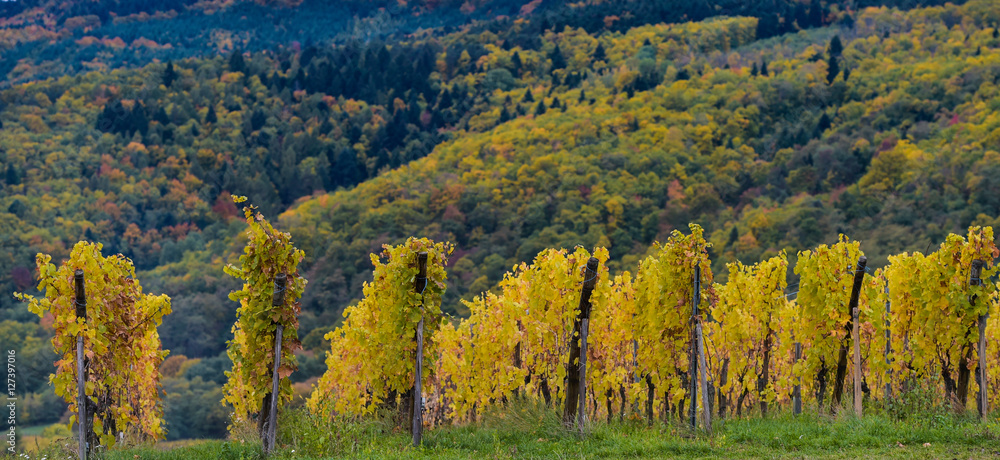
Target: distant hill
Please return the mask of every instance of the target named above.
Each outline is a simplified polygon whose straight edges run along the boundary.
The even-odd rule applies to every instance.
[[[777,0],[770,2],[748,2],[740,0],[610,0],[574,2],[555,0],[199,0],[89,1],[22,0],[14,2],[0,2],[0,88],[24,82],[85,72],[141,67],[151,62],[227,54],[237,50],[256,52],[286,50],[297,53],[312,45],[379,40],[390,42],[434,35],[441,36],[463,28],[493,32],[509,46],[538,50],[544,30],[562,31],[565,27],[582,28],[589,33],[625,30],[647,24],[698,21],[719,15],[759,17],[757,38],[765,38],[828,24],[846,8],[885,5],[907,8],[945,3],[940,0],[885,0],[808,2]]]
[[[226,328],[232,314],[224,295],[232,286],[218,268],[241,244],[229,193],[245,194],[283,224],[305,248],[312,280],[305,299],[304,333],[337,323],[340,309],[357,296],[369,272],[367,254],[413,233],[457,242],[447,308],[461,315],[457,299],[491,287],[506,269],[544,247],[601,244],[611,247],[613,268],[627,268],[654,241],[688,220],[700,222],[713,234],[715,263],[756,260],[784,248],[806,248],[843,232],[878,243],[869,255],[912,249],[968,224],[997,218],[989,114],[997,72],[996,6],[983,1],[907,12],[882,8],[823,15],[824,27],[759,41],[760,19],[745,17],[587,33],[586,28],[542,32],[537,49],[514,47],[500,36],[521,37],[520,22],[500,34],[478,27],[401,42],[355,42],[151,64],[138,69],[88,73],[17,86],[0,93],[3,161],[4,291],[30,289],[33,253],[40,251],[60,256],[78,238],[94,239],[132,258],[152,285],[175,296],[175,318],[165,323],[164,343],[191,356],[213,355],[222,348],[224,337],[194,338],[190,330]],[[2,299],[7,318],[30,319],[8,298]]]

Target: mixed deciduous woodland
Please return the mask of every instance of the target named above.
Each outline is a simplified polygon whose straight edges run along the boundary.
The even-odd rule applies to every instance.
[[[664,259],[665,245],[698,223],[708,303],[739,315],[739,284],[784,294],[806,286],[814,248],[858,240],[871,270],[930,269],[926,260],[965,250],[951,233],[983,239],[969,227],[1000,227],[1000,3],[986,0],[947,3],[933,0],[775,2],[639,0],[565,2],[505,0],[179,1],[0,2],[0,344],[19,352],[26,426],[69,421],[68,404],[48,380],[66,350],[53,348],[62,319],[19,301],[14,292],[43,297],[44,267],[73,258],[78,241],[101,243],[95,258],[123,255],[117,271],[142,280],[141,292],[170,296],[156,339],[169,353],[159,366],[163,423],[147,426],[168,439],[224,437],[233,407],[222,405],[233,361],[227,351],[240,303],[239,265],[253,220],[230,197],[244,194],[302,252],[295,264],[301,284],[292,371],[281,393],[290,404],[335,410],[310,392],[318,381],[332,392],[346,384],[326,357],[349,354],[342,337],[361,337],[372,325],[345,319],[345,312],[369,312],[378,270],[400,269],[371,255],[418,242],[440,253],[448,289],[435,290],[433,351],[453,361],[427,367],[473,385],[468,368],[524,379],[526,370],[461,367],[461,344],[472,340],[468,317],[488,325],[490,311],[513,307],[505,299],[528,299],[536,258],[565,277],[587,259],[573,248],[593,248],[605,276],[595,295],[621,315],[642,314],[640,302],[655,283],[638,275]],[[645,375],[675,392],[646,399],[676,412],[684,366],[650,354]],[[792,332],[756,318],[764,336],[723,326],[708,331],[758,350]],[[484,399],[471,386],[456,393],[455,418],[475,419],[475,409],[505,396],[502,388]],[[523,364],[549,378],[553,395],[563,390],[556,357],[535,356]],[[625,362],[596,361],[601,391],[618,392]],[[918,313],[919,291],[906,297],[906,280],[879,272],[896,302]],[[727,388],[741,404],[782,401],[785,393],[757,396],[757,380]],[[606,325],[591,332],[610,349],[628,347],[622,332]],[[804,365],[813,376],[835,361],[835,344],[823,342],[824,355]],[[754,368],[755,363],[710,352],[710,359],[728,360],[726,374]],[[945,351],[950,379],[963,352]],[[790,367],[773,378],[782,391],[791,383]],[[782,316],[789,305],[763,302],[760,307]],[[651,316],[627,334],[659,326]],[[863,331],[874,348],[881,326]],[[872,284],[862,298],[886,300]],[[527,331],[537,351],[550,346]],[[646,382],[627,391],[645,396]],[[393,379],[381,392],[403,388]]]

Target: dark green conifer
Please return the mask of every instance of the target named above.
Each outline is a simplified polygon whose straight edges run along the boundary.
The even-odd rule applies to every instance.
[[[594,61],[604,61],[606,58],[606,53],[604,48],[601,43],[598,43],[597,47],[596,47],[592,57]]]
[[[544,100],[539,100],[538,103],[535,108],[534,113],[537,116],[543,115],[546,111],[547,109],[545,105]]]

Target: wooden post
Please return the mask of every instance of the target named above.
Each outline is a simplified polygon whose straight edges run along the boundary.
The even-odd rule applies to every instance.
[[[648,425],[651,426],[653,425],[654,417],[653,410],[655,394],[655,386],[652,381],[651,375],[648,374],[644,377],[647,385],[647,398],[645,410]]]
[[[793,414],[797,415],[801,414],[802,410],[801,387],[801,377],[799,377],[796,382],[793,388]],[[794,363],[797,364],[802,355],[802,350],[801,343],[797,342],[794,345]]]
[[[888,282],[886,282],[885,293],[886,297],[885,308],[885,336],[886,340],[885,351],[885,359],[888,370],[887,376],[887,380],[885,383],[885,393],[884,398],[886,402],[891,401],[891,381],[892,375],[890,355],[892,351],[891,342],[891,333],[890,328],[891,324],[890,319],[891,303],[889,299],[889,291]]]
[[[417,326],[416,335],[417,347],[415,361],[415,377],[413,395],[412,442],[414,447],[418,447],[422,441],[422,363],[423,359],[424,323],[423,311]],[[426,277],[426,272],[427,252],[422,252],[418,254],[418,274],[415,279],[415,284],[414,288],[416,292],[422,295],[426,287],[427,282]],[[423,302],[421,299],[421,311],[423,308]]]
[[[859,336],[859,308],[855,306],[852,313],[852,319],[853,325],[852,332],[852,336],[854,360],[854,403],[855,415],[860,418],[862,415],[862,402],[863,396],[862,389],[860,343]]]
[[[86,439],[87,435],[87,400],[85,389],[86,375],[84,345],[84,331],[81,330],[77,337],[76,357],[77,361],[77,374],[78,394],[77,405],[79,456],[80,460],[86,460],[88,448]],[[76,318],[82,318],[85,323],[87,318],[84,278],[84,273],[83,269],[77,269],[74,274],[75,288],[75,302]]]
[[[979,335],[977,347],[977,352],[979,359],[977,368],[976,379],[979,386],[979,393],[977,396],[977,409],[982,420],[985,420],[988,409],[988,383],[986,373],[986,351],[987,345],[985,333],[989,314],[987,309],[987,313],[978,317],[978,329]],[[982,268],[984,264],[982,260],[973,260],[970,275],[970,286],[978,286],[982,284],[981,277]],[[973,295],[970,302],[974,305],[978,297]]]
[[[581,434],[585,434],[586,412],[586,397],[587,393],[586,376],[586,366],[588,347],[589,317],[588,311],[588,317],[582,319],[582,324],[580,344],[580,389],[577,416],[577,423]]]
[[[858,260],[857,267],[855,271],[848,311],[852,319],[846,326],[846,332],[853,335],[854,315],[854,310],[857,306],[867,261],[866,256],[861,256]],[[838,363],[836,370],[836,377],[834,391],[834,396],[832,399],[831,411],[840,404],[843,393],[847,367],[847,354],[848,352],[846,336],[840,346]]]
[[[690,361],[689,368],[690,404],[689,417],[692,428],[697,427],[697,396],[698,380],[697,376],[698,364],[698,343],[699,339],[698,328],[696,327],[698,314],[698,306],[700,295],[700,265],[696,264],[694,268],[695,269],[693,289],[694,293],[693,297],[691,322],[692,326],[692,335]]]
[[[633,384],[638,385],[642,377],[639,372],[637,356],[638,352],[638,341],[634,337],[632,342],[633,346],[632,354]],[[640,411],[638,405],[638,397],[633,402],[633,413],[638,414]],[[623,402],[625,399],[625,391],[623,386],[621,391]],[[633,328],[635,327],[635,315],[633,312],[632,321]],[[624,407],[623,405],[621,420],[624,420]],[[633,329],[633,337],[635,336]]]
[[[702,403],[703,425],[705,430],[710,434],[712,433],[711,420],[711,412],[710,395],[708,391],[707,376],[707,368],[704,344],[702,324],[700,320],[696,326],[698,338],[698,357],[700,372],[700,386],[702,397]],[[692,401],[693,406],[697,401]]]
[[[264,451],[267,455],[272,452],[276,443],[277,409],[277,405],[280,394],[280,378],[279,373],[282,351],[282,345],[283,325],[279,323],[276,327],[274,349],[274,359],[272,377],[272,390],[269,401],[270,405],[268,416],[266,434],[264,441]],[[279,273],[274,280],[274,289],[272,299],[272,307],[280,307],[284,305],[285,293],[287,282],[287,275],[283,273]]]
[[[762,417],[766,417],[768,410],[768,404],[764,394],[769,382],[769,371],[771,348],[773,332],[771,328],[772,320],[772,316],[769,312],[767,326],[767,334],[764,341],[764,353],[761,373],[758,377],[757,387],[758,391],[759,403]]]
[[[718,398],[718,409],[717,414],[721,421],[721,419],[727,416],[728,409],[727,404],[727,399],[723,390],[727,383],[728,379],[728,370],[730,359],[728,357],[723,360],[722,365],[719,383],[717,390]]]
[[[577,420],[577,411],[583,394],[580,390],[581,386],[581,381],[585,380],[585,357],[581,358],[581,343],[585,340],[584,331],[584,320],[589,320],[591,305],[590,300],[591,294],[596,285],[599,263],[598,259],[592,257],[587,261],[585,276],[581,293],[580,305],[574,325],[574,331],[570,343],[570,353],[568,366],[566,395],[563,419],[564,424],[571,425]],[[584,406],[580,411],[586,411]]]
[[[272,376],[272,389],[270,401],[270,410],[268,415],[267,430],[267,437],[265,443],[265,452],[270,453],[274,449],[276,441],[277,411],[277,405],[280,394],[280,378],[278,372],[280,365],[282,348],[281,344],[283,332],[283,325],[279,324],[276,326],[274,351],[275,353],[274,366]]]

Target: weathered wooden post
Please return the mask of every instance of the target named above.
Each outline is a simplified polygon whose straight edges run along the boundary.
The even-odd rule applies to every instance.
[[[692,311],[691,322],[692,326],[690,363],[689,366],[690,400],[690,421],[692,428],[697,428],[698,387],[700,383],[698,378],[699,362],[700,322],[698,319],[699,312],[700,286],[700,265],[696,264],[694,268],[693,293]]]
[[[76,348],[78,395],[77,404],[79,454],[80,460],[86,460],[88,451],[87,438],[87,400],[85,389],[86,375],[84,345],[84,331],[81,329],[77,336],[77,344]],[[81,318],[86,322],[87,313],[84,280],[84,273],[83,269],[77,269],[74,274],[75,290],[75,311],[77,320]]]
[[[772,338],[773,333],[771,327],[772,316],[769,312],[767,326],[767,334],[764,341],[764,353],[762,371],[758,377],[757,387],[758,391],[759,403],[762,417],[766,417],[768,410],[768,404],[764,394],[769,382],[769,368],[771,348]]]
[[[727,416],[728,408],[728,401],[722,389],[726,386],[728,379],[728,370],[730,359],[728,357],[723,360],[720,373],[719,384],[717,390],[718,398],[718,409],[717,414],[720,420]]]
[[[423,312],[421,312],[421,317],[417,325],[416,336],[417,347],[415,361],[415,377],[413,395],[412,442],[414,447],[418,447],[422,441],[422,363],[423,359],[424,325],[424,319]],[[426,287],[427,282],[426,273],[427,252],[422,252],[418,254],[418,273],[415,279],[415,284],[414,288],[416,292],[422,295]],[[423,308],[423,302],[421,299],[421,311]]]
[[[860,343],[859,336],[859,308],[855,305],[852,311],[852,320],[853,326],[852,331],[852,335],[854,362],[854,404],[855,414],[858,418],[862,416],[862,402],[863,396],[862,389]]]
[[[272,452],[276,443],[277,411],[277,405],[280,395],[280,378],[279,373],[282,351],[282,345],[283,325],[279,323],[276,325],[274,349],[274,360],[272,376],[272,390],[269,401],[270,405],[268,415],[266,434],[264,438],[264,451],[267,455]],[[285,293],[287,282],[287,275],[283,273],[279,273],[274,280],[274,287],[272,299],[272,308],[279,308],[284,305]]]
[[[633,338],[632,344],[633,344],[632,362],[633,374],[633,384],[638,385],[642,377],[639,372],[637,356],[638,352],[638,343],[637,339]],[[638,398],[633,402],[633,413],[639,413]],[[625,400],[626,396],[624,385],[621,389],[621,393],[623,401]],[[633,336],[634,337],[635,317],[635,313],[632,314]],[[620,421],[624,419],[624,407],[623,405]]]
[[[793,388],[793,414],[797,416],[802,413],[801,384],[801,377],[798,377]],[[796,365],[802,356],[802,348],[801,343],[795,341],[794,348],[794,362]]]
[[[848,311],[852,318],[845,328],[848,335],[853,335],[853,330],[855,322],[854,317],[854,311],[857,307],[861,288],[867,262],[866,256],[860,256],[854,273],[854,277]],[[834,394],[832,401],[831,411],[841,403],[846,375],[847,367],[847,356],[848,352],[846,335],[841,343],[838,362],[836,370],[836,376]]]
[[[580,350],[580,356],[579,361],[580,371],[579,398],[577,414],[577,424],[581,434],[585,432],[586,416],[587,411],[586,402],[587,392],[586,367],[588,348],[589,318],[589,307],[586,316],[582,318],[581,323]],[[585,276],[589,277],[593,275],[588,271]]]
[[[523,365],[521,353],[521,342],[518,340],[513,353],[513,364],[516,369],[521,369]],[[520,395],[520,386],[513,389],[513,395],[515,399],[519,399]],[[520,318],[516,322],[518,330],[523,335],[524,328]],[[524,382],[525,386],[530,380],[530,375],[525,374]]]
[[[654,417],[653,409],[655,396],[655,386],[649,373],[645,377],[647,388],[647,397],[645,411],[648,425],[651,426],[653,425]]]
[[[887,403],[891,398],[891,386],[892,372],[890,355],[892,351],[891,340],[891,333],[890,329],[891,323],[890,319],[891,309],[891,303],[889,297],[889,291],[888,282],[886,282],[885,293],[886,298],[885,307],[885,337],[886,341],[885,350],[885,361],[888,369],[887,380],[885,383],[885,394],[884,398]]]
[[[698,337],[698,368],[701,379],[701,405],[702,423],[705,427],[705,431],[712,434],[712,405],[710,401],[711,395],[708,394],[708,366],[705,360],[705,337],[702,335],[701,318],[695,317],[695,333]],[[701,266],[695,264],[694,271],[694,304],[698,306],[698,300],[701,296]],[[692,398],[691,405],[694,406],[699,403]]]
[[[988,309],[986,313],[978,317],[978,329],[979,335],[978,339],[977,350],[979,361],[977,368],[976,379],[979,386],[979,392],[977,399],[977,409],[981,419],[985,420],[988,409],[988,383],[986,373],[986,330],[989,314]],[[984,264],[982,260],[973,260],[970,275],[970,286],[978,286],[982,284],[981,277],[982,268]],[[974,305],[978,297],[974,295],[969,301]]]
[[[577,417],[578,405],[581,413],[585,413],[585,386],[586,372],[585,365],[586,359],[581,352],[581,345],[586,343],[586,330],[588,326],[591,306],[590,298],[597,281],[599,261],[592,256],[587,262],[585,276],[581,293],[580,305],[574,325],[574,331],[570,343],[570,353],[568,367],[566,397],[563,418],[563,424],[570,425],[577,421],[582,431],[585,415]]]

